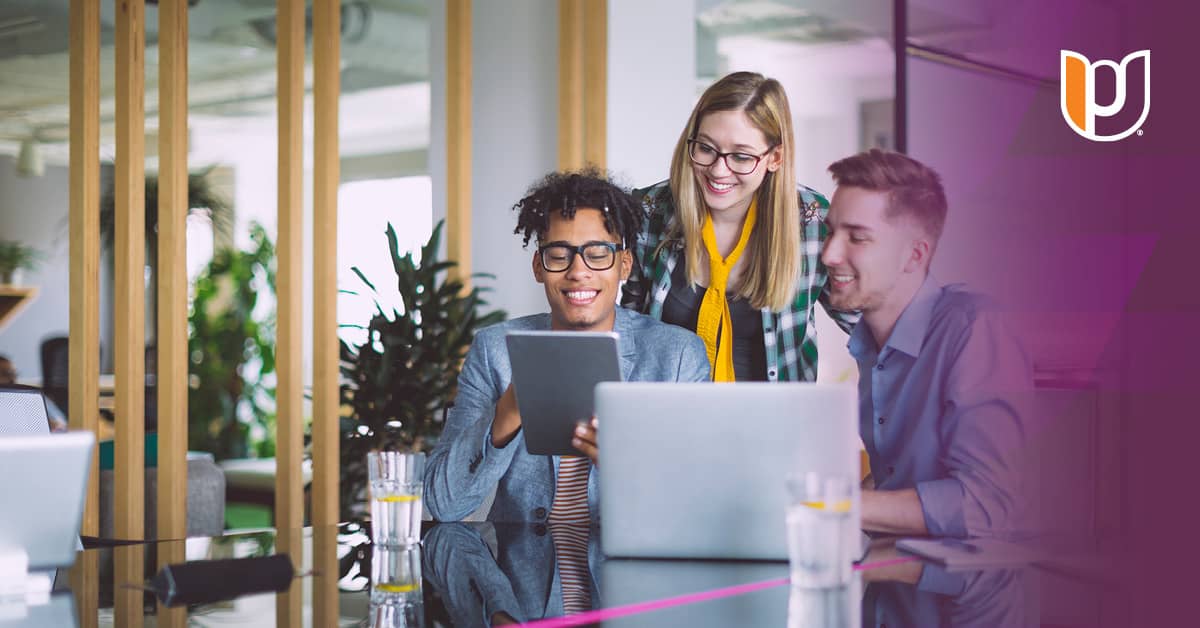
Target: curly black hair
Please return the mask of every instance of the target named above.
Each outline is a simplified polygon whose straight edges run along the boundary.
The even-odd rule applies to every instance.
[[[564,218],[573,219],[578,208],[593,208],[603,211],[605,226],[609,233],[619,236],[623,245],[630,249],[636,240],[644,219],[644,212],[641,204],[624,189],[616,184],[603,172],[593,167],[578,171],[552,172],[529,188],[525,196],[512,207],[518,212],[518,224],[513,233],[523,235],[523,246],[527,246],[531,238],[543,236],[548,229],[550,212],[559,211]]]

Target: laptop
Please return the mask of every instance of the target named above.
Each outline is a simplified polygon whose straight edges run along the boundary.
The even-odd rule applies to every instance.
[[[30,571],[71,565],[75,558],[84,501],[87,476],[94,445],[94,435],[90,432],[22,436],[0,436],[0,501],[5,507],[0,509],[0,547],[22,549],[26,552]]]
[[[605,554],[612,557],[787,560],[785,513],[788,501],[787,475],[809,471],[858,479],[857,394],[852,386],[799,383],[600,383],[595,394],[598,422],[601,545]],[[858,497],[856,492],[851,516],[858,520]]]
[[[17,435],[34,435],[50,433],[46,401],[40,389],[13,385],[0,385],[0,436]]]

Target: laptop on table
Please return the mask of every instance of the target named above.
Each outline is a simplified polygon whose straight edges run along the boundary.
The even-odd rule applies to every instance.
[[[785,513],[789,500],[786,478],[791,473],[817,472],[859,478],[857,394],[852,386],[802,383],[602,383],[596,386],[595,399],[598,424],[601,544],[605,554],[612,557],[653,558],[787,560]],[[851,516],[859,519],[857,491]]]

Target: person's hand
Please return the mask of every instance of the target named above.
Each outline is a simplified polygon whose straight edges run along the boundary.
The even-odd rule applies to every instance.
[[[589,457],[594,465],[598,465],[598,457],[597,430],[598,424],[597,419],[594,415],[590,421],[581,421],[577,423],[572,441],[572,445],[578,450]]]
[[[491,616],[491,626],[502,626],[515,625],[521,623],[505,611],[498,611]]]
[[[874,538],[870,543],[868,552],[861,562],[861,575],[864,583],[881,582],[901,582],[915,585],[920,579],[923,569],[923,564],[920,559],[910,555],[902,553],[896,548],[897,537]]]
[[[492,446],[499,448],[506,446],[515,436],[520,429],[522,425],[513,385],[511,383],[497,402],[495,415],[492,427]]]

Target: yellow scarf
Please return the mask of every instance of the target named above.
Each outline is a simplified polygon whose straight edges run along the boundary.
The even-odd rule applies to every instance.
[[[727,283],[731,269],[737,262],[745,248],[756,221],[756,201],[753,199],[743,224],[739,241],[728,257],[722,258],[717,247],[711,215],[707,213],[702,231],[702,237],[710,262],[709,284],[702,301],[698,316],[696,332],[705,342],[709,361],[712,368],[712,380],[719,382],[733,382],[735,378],[732,356],[733,334],[732,322],[726,295]]]

